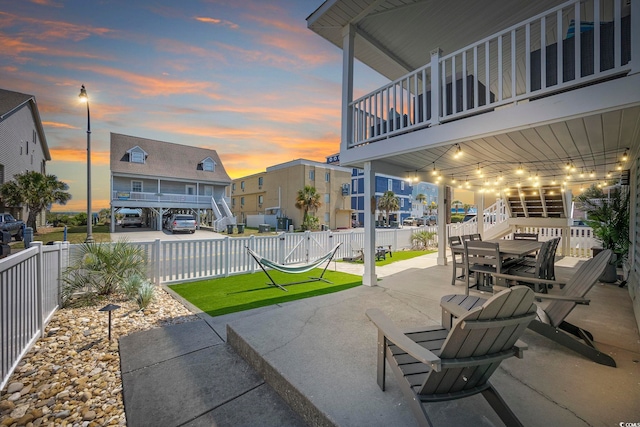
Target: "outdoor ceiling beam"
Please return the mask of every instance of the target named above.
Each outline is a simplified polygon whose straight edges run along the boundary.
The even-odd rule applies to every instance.
[[[385,56],[397,64],[401,67],[408,73],[414,70],[415,68],[399,57],[383,45],[377,40],[369,34],[359,27],[356,26],[356,32],[358,36],[359,36],[372,47],[378,51],[381,54]]]
[[[357,25],[360,21],[369,15],[370,15],[371,11],[378,7],[378,6],[386,0],[375,0],[361,12],[349,21],[349,23],[353,25]]]

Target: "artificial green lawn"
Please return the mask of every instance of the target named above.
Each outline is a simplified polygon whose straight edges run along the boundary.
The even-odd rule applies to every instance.
[[[386,259],[376,261],[376,266],[378,267],[390,264],[394,262],[406,260],[431,253],[436,252],[435,250],[412,250],[408,251],[404,251],[392,252],[392,257],[387,254]],[[359,264],[363,264],[363,260],[359,260],[352,263]]]
[[[323,277],[333,283],[331,284],[321,281],[286,286],[287,292],[271,285],[266,275],[261,270],[254,273],[173,285],[170,288],[203,311],[212,316],[216,316],[321,295],[340,291],[361,285],[362,277],[354,275],[327,270]],[[315,269],[307,273],[301,274],[288,274],[270,270],[269,273],[277,284],[306,280],[310,277],[320,277],[322,269]]]

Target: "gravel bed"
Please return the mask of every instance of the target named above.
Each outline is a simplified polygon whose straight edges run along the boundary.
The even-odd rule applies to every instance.
[[[126,425],[122,394],[118,338],[130,333],[167,325],[197,320],[196,316],[162,289],[157,286],[154,302],[144,311],[139,311],[137,304],[117,297],[93,307],[67,308],[56,311],[46,328],[44,338],[39,339],[20,363],[0,396],[0,426],[91,426]],[[108,342],[108,313],[96,311],[108,303],[116,304],[122,307],[112,312],[112,341]]]

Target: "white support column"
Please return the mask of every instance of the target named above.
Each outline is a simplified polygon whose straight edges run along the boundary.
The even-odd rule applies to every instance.
[[[355,28],[349,24],[343,28],[343,59],[342,82],[342,112],[341,141],[340,150],[342,151],[347,149],[353,137],[353,115],[349,105],[353,100],[353,73]]]
[[[631,30],[631,62],[632,68],[630,74],[635,74],[640,72],[640,0],[631,0],[631,16],[630,20]]]
[[[440,124],[441,109],[440,96],[440,70],[439,59],[442,52],[438,47],[430,52],[431,58],[431,124]]]
[[[446,185],[441,181],[438,186],[438,213],[437,218],[438,226],[438,256],[437,261],[438,265],[447,265],[447,258],[446,251],[447,247],[446,236],[446,220],[447,216],[446,211],[447,207],[446,192]]]
[[[481,236],[484,240],[484,212],[485,206],[484,193],[479,192],[474,190],[474,199],[477,209],[476,221],[477,221],[477,231]]]
[[[364,245],[363,249],[364,259],[364,267],[363,284],[369,286],[377,286],[377,278],[375,272],[375,236],[376,232],[375,225],[375,173],[373,170],[371,162],[364,162]]]
[[[165,209],[163,208],[159,208],[159,214],[158,212],[159,218],[159,219],[156,225],[156,230],[158,231],[162,231],[163,227],[163,221]]]

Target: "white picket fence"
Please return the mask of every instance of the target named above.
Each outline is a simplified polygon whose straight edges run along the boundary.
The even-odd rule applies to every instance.
[[[60,287],[60,274],[68,264],[69,244],[60,242],[53,245],[44,245],[40,242],[34,242],[30,248],[8,257],[0,261],[0,391],[4,388],[10,376],[23,356],[44,333],[45,326],[59,306]]]
[[[157,285],[206,279],[259,271],[259,267],[247,251],[247,246],[264,257],[283,264],[306,262],[319,258],[341,242],[335,258],[340,259],[353,256],[353,248],[364,248],[364,229],[355,229],[347,231],[331,232],[284,233],[270,236],[229,237],[219,239],[180,241],[156,241],[130,243],[142,248],[146,256],[149,276]],[[61,276],[78,245],[70,245],[66,242],[43,246],[40,242],[34,242],[30,248],[0,260],[0,356],[1,380],[0,389],[4,388],[8,379],[22,357],[42,334],[47,323],[59,305]],[[391,246],[392,252],[412,248],[411,235],[418,230],[437,231],[437,227],[419,227],[421,228],[376,229],[376,246]],[[596,244],[589,227],[571,227],[571,256],[586,257],[591,256],[590,248]],[[559,229],[532,229],[521,231],[538,233],[542,241],[561,235]],[[436,234],[433,242],[439,242]]]
[[[166,284],[255,272],[260,269],[255,260],[248,254],[247,247],[264,257],[282,264],[304,263],[321,257],[339,243],[342,243],[334,258],[339,259],[353,256],[353,247],[364,248],[364,229],[355,229],[350,231],[330,232],[282,233],[278,235],[267,236],[227,237],[220,239],[209,239],[185,241],[162,241],[158,239],[154,241],[131,243],[142,248],[146,255],[149,268],[148,275],[155,283]],[[418,229],[376,229],[376,246],[391,246],[392,251],[409,249],[412,245],[411,236]],[[421,230],[436,231],[436,227],[420,227]],[[437,236],[433,239],[437,244]]]

